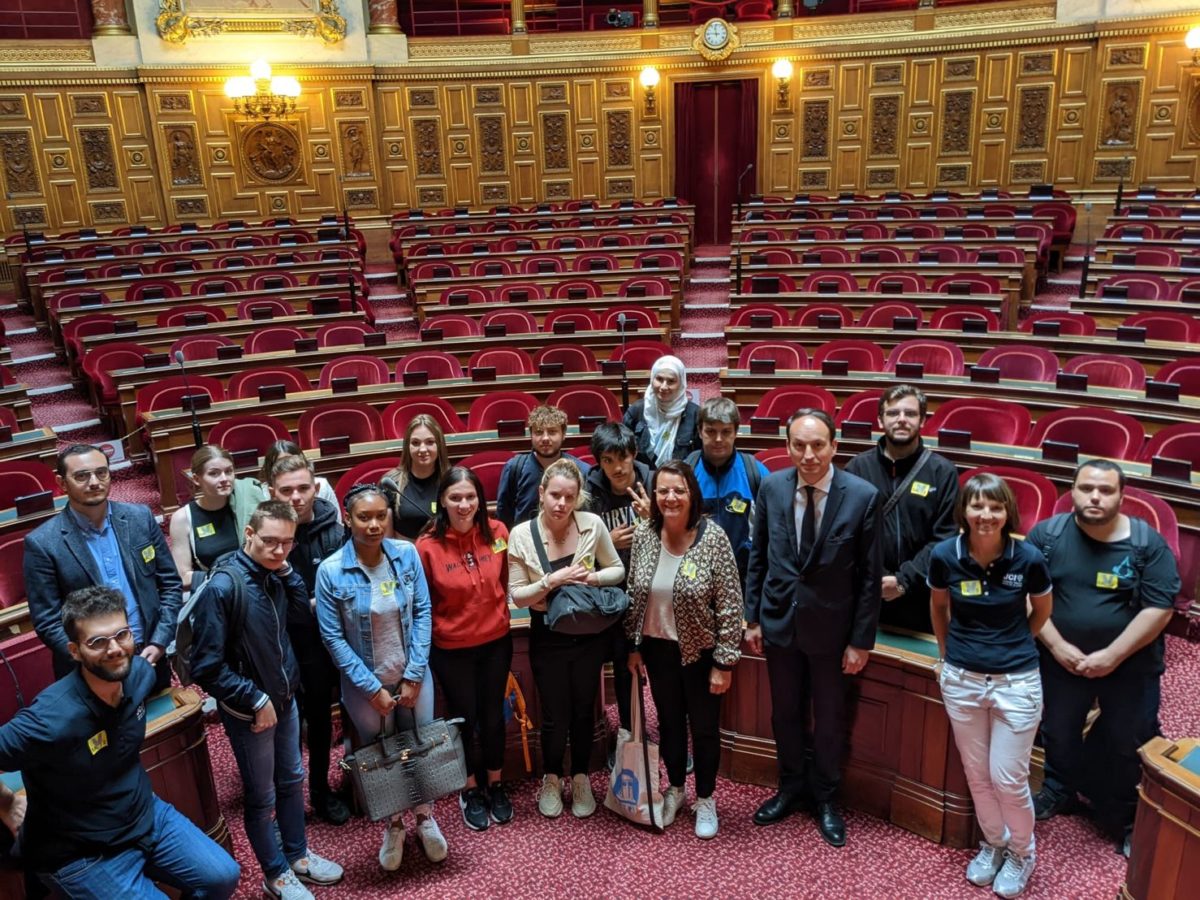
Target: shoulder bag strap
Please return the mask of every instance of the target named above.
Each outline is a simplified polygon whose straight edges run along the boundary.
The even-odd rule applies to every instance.
[[[917,476],[932,454],[930,448],[925,448],[916,463],[905,478],[888,499],[882,508],[881,517],[887,517],[896,507],[904,495],[910,488]]]
[[[538,515],[530,520],[531,528],[531,534],[535,547],[544,575],[550,574],[551,570],[551,566],[540,531],[538,523]]]

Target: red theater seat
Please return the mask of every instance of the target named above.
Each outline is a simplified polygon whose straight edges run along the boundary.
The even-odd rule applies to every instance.
[[[402,438],[412,418],[418,415],[428,415],[435,419],[445,434],[455,434],[463,431],[464,423],[452,405],[440,397],[427,396],[401,399],[393,402],[383,411],[382,418],[385,436],[391,438]]]
[[[43,463],[33,460],[0,461],[0,510],[13,508],[16,498],[47,491],[55,495],[62,494],[56,483],[54,470]]]
[[[622,346],[616,348],[611,355],[610,359],[625,362],[627,372],[642,371],[649,371],[656,360],[663,356],[671,355],[671,348],[660,341],[630,341]]]
[[[334,492],[340,504],[344,504],[345,497],[349,490],[358,484],[378,484],[382,477],[399,465],[400,456],[386,456],[361,462],[355,465],[340,476],[334,488]]]
[[[1123,295],[1129,299],[1146,300],[1166,300],[1170,298],[1171,284],[1156,274],[1123,274],[1110,277],[1100,282],[1097,289],[1097,297],[1115,296],[1118,292],[1109,289],[1123,289]]]
[[[854,320],[853,312],[843,304],[810,302],[796,311],[793,322],[796,327],[815,328],[819,326],[818,320],[820,316],[837,316],[841,321],[840,328],[852,327]]]
[[[804,280],[800,289],[805,292],[858,293],[858,282],[852,274],[840,271],[830,271],[810,274]],[[791,283],[786,285],[781,283],[780,291],[795,291],[795,286],[790,276],[780,276],[781,282],[785,279]]]
[[[756,303],[738,308],[733,314],[729,323],[730,327],[749,327],[753,325],[752,319],[768,315],[771,319],[771,327],[788,325],[790,316],[789,311],[781,305],[765,303]]]
[[[366,403],[339,402],[323,404],[301,413],[297,430],[300,446],[305,449],[318,449],[322,439],[329,437],[348,437],[352,444],[381,440],[384,436],[380,414]]]
[[[233,453],[244,450],[254,450],[259,457],[263,456],[273,443],[280,440],[291,440],[291,435],[286,425],[280,420],[272,416],[257,414],[242,414],[221,420],[213,425],[208,434],[208,441]]]
[[[591,331],[598,330],[600,326],[598,314],[589,309],[564,308],[553,310],[546,314],[542,328],[544,332],[553,333],[555,322],[564,322],[573,323],[576,331]]]
[[[538,352],[534,358],[535,371],[539,371],[542,364],[562,364],[564,374],[576,372],[600,372],[600,366],[591,349],[585,346],[573,344],[562,344],[544,348]]]
[[[172,362],[174,362],[176,352],[182,352],[185,360],[190,361],[216,359],[219,348],[226,346],[232,346],[236,343],[226,337],[219,335],[195,335],[181,337],[173,343],[169,351]]]
[[[601,313],[600,326],[601,330],[619,330],[621,316],[625,317],[627,328],[634,324],[640,329],[657,329],[660,324],[656,311],[627,304],[610,306]],[[631,330],[631,334],[637,333]]]
[[[784,422],[799,409],[806,408],[819,409],[832,416],[836,409],[837,404],[834,395],[824,388],[813,385],[782,385],[768,391],[759,402],[752,415],[756,418],[777,418]]]
[[[388,383],[391,379],[390,369],[385,361],[377,357],[362,355],[350,355],[340,357],[324,365],[319,376],[319,388],[324,389],[330,388],[334,378],[351,377],[356,379],[359,386],[363,386]]]
[[[144,363],[144,357],[151,352],[148,348],[134,342],[112,342],[90,350],[83,358],[82,367],[85,373],[96,386],[98,396],[102,404],[111,406],[118,402],[117,390],[111,373],[125,369],[141,368]]]
[[[553,392],[546,401],[548,405],[555,407],[567,415],[569,424],[577,424],[582,416],[604,416],[609,422],[620,422],[622,418],[620,410],[612,393],[605,389],[590,385],[566,386]]]
[[[480,396],[472,403],[467,416],[467,431],[482,431],[495,429],[501,420],[512,420],[525,422],[529,414],[539,403],[536,397],[521,391],[497,391]]]
[[[808,353],[802,345],[782,342],[769,342],[763,341],[745,345],[740,350],[737,368],[745,370],[750,368],[751,360],[774,360],[776,370],[808,370]]]
[[[960,488],[972,476],[978,474],[993,474],[1006,482],[1015,496],[1019,513],[1019,533],[1025,534],[1036,524],[1052,515],[1059,491],[1050,480],[1041,474],[1018,467],[996,466],[983,466],[962,472],[959,476]]]
[[[987,309],[965,306],[946,306],[932,314],[930,322],[930,329],[960,331],[964,320],[971,319],[977,319],[985,321],[989,332],[1000,331],[1000,321],[995,313]]]
[[[220,380],[210,376],[190,375],[185,378],[181,376],[169,376],[161,378],[156,382],[138,389],[135,394],[136,402],[137,421],[140,423],[146,413],[155,411],[181,408],[183,398],[188,395],[209,394],[211,404],[223,401],[226,397],[225,388]]]
[[[268,366],[237,372],[230,377],[227,389],[229,399],[256,399],[259,395],[259,387],[271,385],[283,385],[288,394],[299,393],[312,390],[312,386],[304,372],[297,368],[285,366]]]
[[[769,472],[784,470],[793,465],[786,447],[776,447],[755,452],[755,458],[765,466]]]
[[[25,538],[31,529],[19,529],[0,535],[0,608],[8,608],[26,601],[26,595],[22,564]],[[40,644],[40,639],[34,636]]]
[[[849,370],[853,372],[877,372],[882,371],[885,360],[883,352],[876,343],[855,339],[841,339],[827,342],[816,349],[812,356],[811,368],[819,371],[826,360],[845,360],[848,364]]]
[[[1122,389],[1143,390],[1145,385],[1146,373],[1142,363],[1130,357],[1116,354],[1087,354],[1073,357],[1064,364],[1063,372],[1074,374],[1083,374],[1087,376],[1089,385]]]
[[[484,488],[485,498],[490,498],[494,500],[497,494],[503,467],[514,454],[510,451],[504,450],[491,450],[474,453],[460,460],[458,464],[470,469],[478,477]]]
[[[301,329],[289,326],[274,326],[260,329],[248,336],[244,344],[244,350],[247,355],[293,351],[296,340],[308,339],[309,334]]]
[[[363,323],[331,323],[320,327],[316,334],[319,347],[363,347],[365,335],[375,333],[375,329]]]
[[[1146,329],[1146,339],[1173,342],[1196,343],[1200,340],[1200,319],[1180,313],[1156,312],[1146,312],[1127,317],[1122,324]]]
[[[492,310],[482,316],[480,320],[481,331],[485,334],[488,326],[497,325],[503,325],[506,335],[530,334],[535,333],[539,330],[536,318],[531,314],[522,310],[514,309],[510,310]]]
[[[1193,470],[1200,469],[1200,423],[1184,422],[1172,425],[1160,430],[1150,437],[1143,449],[1140,458],[1145,462],[1149,462],[1156,456],[1171,459],[1184,460],[1190,463]]]
[[[448,353],[430,350],[411,353],[398,361],[396,369],[396,380],[401,383],[406,372],[425,372],[430,380],[463,378],[463,371],[457,357]]]
[[[922,310],[913,304],[902,301],[893,301],[889,300],[873,304],[864,310],[858,321],[858,327],[866,328],[887,329],[893,328],[894,319],[904,317],[915,318],[918,326],[922,325],[924,318]]]
[[[838,409],[835,418],[835,423],[840,427],[844,421],[866,422],[871,424],[873,428],[877,427],[878,413],[878,406],[883,394],[883,389],[872,389],[858,392],[847,398]]]
[[[156,318],[156,327],[161,328],[187,327],[185,321],[189,317],[203,315],[206,323],[222,322],[227,321],[227,315],[223,308],[199,304],[182,304],[163,311]]]
[[[271,317],[287,317],[296,315],[295,309],[289,302],[276,298],[257,298],[240,301],[237,308],[237,318],[241,320],[253,320],[255,310],[267,309],[271,311]]]
[[[895,372],[899,363],[918,363],[924,366],[923,375],[962,375],[964,371],[964,358],[961,349],[956,345],[947,341],[919,338],[902,342],[894,347],[885,363],[884,371]]]
[[[1029,436],[1032,418],[1029,412],[1025,407],[1013,402],[984,398],[956,398],[943,403],[931,414],[921,432],[925,437],[936,437],[939,430],[947,429],[971,432],[972,440],[1011,445],[1023,445]]]
[[[1074,409],[1059,409],[1042,415],[1035,424],[1029,440],[1030,446],[1041,447],[1046,440],[1075,444],[1083,454],[1123,460],[1133,460],[1138,458],[1145,440],[1144,429],[1138,420],[1127,414],[1095,407]]]
[[[495,368],[497,376],[520,375],[531,375],[537,372],[528,353],[518,348],[512,347],[486,349],[479,351],[472,355],[468,362],[468,370],[472,371],[478,368]]]
[[[1181,394],[1200,398],[1200,357],[1185,357],[1160,368],[1154,377],[1156,381],[1172,382],[1179,385]]]
[[[918,294],[927,292],[926,282],[923,276],[909,273],[882,273],[872,277],[867,288],[869,292],[881,293],[887,290],[886,285],[900,285],[899,294]]]
[[[1033,313],[1019,323],[1018,330],[1027,333],[1032,333],[1034,324],[1042,322],[1058,323],[1060,335],[1083,336],[1090,336],[1096,334],[1097,324],[1093,317],[1085,313],[1055,312]]]
[[[425,320],[421,327],[422,334],[429,331],[441,331],[440,338],[478,337],[482,335],[482,329],[478,320],[467,315],[447,314],[429,318]]]
[[[993,367],[999,369],[1001,378],[1031,381],[1051,382],[1055,380],[1059,367],[1059,361],[1054,353],[1044,348],[1030,345],[1014,345],[989,349],[979,356],[978,365],[984,367]]]

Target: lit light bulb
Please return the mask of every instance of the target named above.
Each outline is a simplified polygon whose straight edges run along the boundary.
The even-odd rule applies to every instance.
[[[236,99],[252,95],[254,92],[254,83],[249,77],[243,76],[237,76],[227,80],[225,87],[225,91],[227,96],[232,99]]]
[[[250,67],[250,71],[251,77],[255,80],[263,80],[270,79],[272,72],[270,64],[264,60],[260,59],[254,61]]]
[[[641,85],[645,88],[651,88],[657,86],[660,80],[660,75],[656,68],[652,66],[646,66],[641,71],[639,78]]]
[[[773,64],[772,71],[773,76],[777,79],[790,79],[793,74],[793,65],[788,59],[779,59]]]

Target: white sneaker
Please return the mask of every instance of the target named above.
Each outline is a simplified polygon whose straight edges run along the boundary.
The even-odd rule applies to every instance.
[[[966,878],[972,884],[978,886],[991,885],[1004,863],[1004,854],[1005,848],[994,846],[984,841],[980,843],[980,850],[968,865],[966,872]]]
[[[715,798],[711,796],[707,798],[698,798],[692,809],[696,818],[695,827],[695,835],[702,839],[711,839],[717,835],[719,826]]]
[[[380,866],[383,870],[391,872],[399,869],[402,863],[406,834],[405,828],[402,823],[396,823],[388,826],[385,830],[378,856]]]
[[[538,797],[538,810],[544,816],[550,818],[558,817],[563,811],[563,805],[560,781],[557,775],[548,774],[543,776],[543,780]]]
[[[1007,849],[1004,853],[1004,864],[995,878],[992,885],[994,892],[1001,897],[1010,898],[1016,897],[1024,891],[1033,872],[1035,865],[1035,857],[1033,853],[1023,857]]]
[[[685,791],[683,787],[670,786],[663,797],[662,816],[662,825],[664,829],[674,822],[678,812],[685,804]]]
[[[591,816],[596,811],[596,804],[592,791],[589,777],[585,774],[577,774],[572,777],[572,814],[578,818],[585,818]]]
[[[337,883],[343,878],[344,872],[342,866],[319,856],[310,849],[307,856],[297,860],[291,864],[291,869],[301,881],[321,885],[329,885]]]
[[[430,862],[439,863],[445,860],[448,854],[448,845],[436,821],[431,816],[420,821],[417,826],[417,835],[425,855]]]
[[[264,893],[270,897],[279,898],[283,900],[314,900],[313,895],[301,884],[293,870],[289,868],[276,878],[269,880],[264,880],[263,885]]]

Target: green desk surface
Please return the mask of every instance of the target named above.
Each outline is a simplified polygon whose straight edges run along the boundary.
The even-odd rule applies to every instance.
[[[1200,747],[1195,747],[1185,756],[1179,760],[1179,765],[1196,775],[1200,775]]]
[[[877,646],[923,655],[934,659],[938,658],[937,642],[928,636],[922,635],[879,630],[877,634]]]

